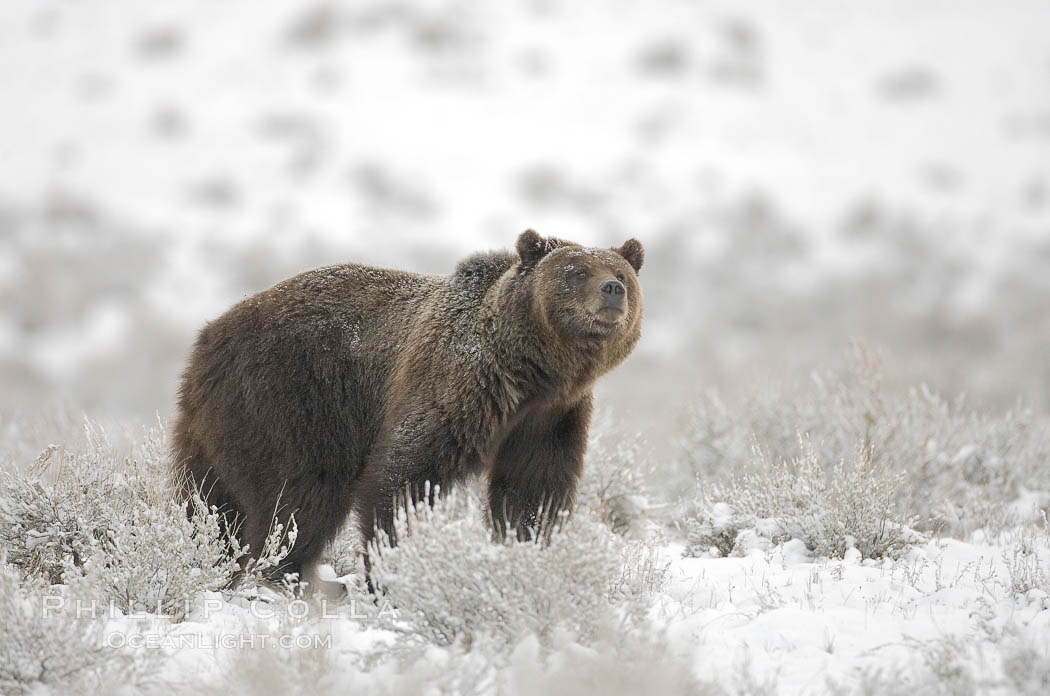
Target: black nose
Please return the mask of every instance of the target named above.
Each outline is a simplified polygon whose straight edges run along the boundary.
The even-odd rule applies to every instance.
[[[615,280],[611,280],[602,284],[600,288],[605,306],[610,307],[621,308],[623,304],[626,293],[626,289],[620,281]]]

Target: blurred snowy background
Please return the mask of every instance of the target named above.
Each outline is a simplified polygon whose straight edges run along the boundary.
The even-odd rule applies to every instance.
[[[238,299],[312,266],[350,260],[443,274],[474,249],[509,247],[525,227],[592,245],[613,245],[633,235],[645,243],[646,328],[638,352],[602,385],[602,400],[657,443],[674,434],[687,403],[706,389],[741,390],[772,373],[798,375],[840,360],[854,339],[884,352],[888,380],[930,385],[1000,407],[1019,397],[1045,406],[1050,363],[1050,5],[1043,0],[893,0],[875,3],[742,1],[570,2],[566,0],[305,3],[291,0],[163,3],[37,0],[0,5],[0,413],[29,415],[57,403],[101,417],[150,419],[170,415],[179,371],[197,328]]]

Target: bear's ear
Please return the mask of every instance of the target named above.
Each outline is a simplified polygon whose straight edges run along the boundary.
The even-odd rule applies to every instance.
[[[520,235],[517,241],[516,248],[521,260],[522,265],[527,267],[535,265],[551,249],[546,241],[537,233],[533,229],[528,229]]]
[[[631,238],[624,243],[619,249],[615,249],[634,269],[636,273],[640,271],[644,261],[644,249],[642,245],[638,240]]]

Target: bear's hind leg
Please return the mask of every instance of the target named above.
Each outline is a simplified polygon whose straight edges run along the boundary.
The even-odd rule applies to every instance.
[[[370,593],[375,595],[376,589],[371,570],[371,555],[380,551],[375,545],[377,534],[381,532],[385,537],[385,543],[396,547],[397,541],[395,522],[396,514],[424,500],[432,506],[438,493],[445,493],[456,481],[442,477],[431,456],[422,453],[415,458],[399,457],[402,466],[395,474],[386,467],[386,458],[379,457],[365,470],[355,486],[355,510],[358,526],[364,549],[363,558],[366,584]],[[409,466],[405,466],[405,462],[414,462]]]
[[[300,491],[293,501],[286,494],[296,486],[287,485],[279,505],[270,505],[270,510],[276,509],[276,517],[271,513],[260,515],[253,521],[254,527],[250,536],[259,540],[259,547],[253,546],[253,554],[259,553],[267,537],[272,531],[275,520],[284,525],[284,535],[295,529],[295,541],[287,555],[278,566],[269,573],[270,580],[282,582],[287,574],[296,574],[302,583],[314,583],[316,587],[322,587],[326,581],[321,581],[317,575],[316,568],[326,546],[336,535],[345,523],[350,510],[350,498],[347,486],[315,486]],[[330,596],[330,592],[326,590],[325,595]]]

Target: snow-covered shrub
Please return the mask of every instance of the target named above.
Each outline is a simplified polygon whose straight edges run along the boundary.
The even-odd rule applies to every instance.
[[[236,581],[236,587],[238,591],[252,590],[263,584],[270,586],[274,585],[268,579],[273,569],[279,568],[294,546],[298,533],[298,528],[293,514],[288,521],[287,526],[275,519],[271,521],[271,527],[261,549],[253,550],[247,545],[242,546],[235,537],[227,536],[225,538],[229,545],[229,556],[240,561],[242,569]],[[289,580],[286,576],[285,586]],[[214,514],[214,509],[208,514]]]
[[[909,516],[920,520],[926,530],[938,530],[961,535],[982,527],[1015,524],[1022,521],[1003,514],[1004,507],[1028,490],[1042,490],[1050,473],[1050,422],[1021,405],[996,416],[973,411],[962,397],[951,402],[923,385],[900,393],[885,388],[878,359],[861,348],[850,375],[815,375],[808,385],[762,391],[731,408],[716,395],[708,394],[696,405],[688,431],[680,443],[679,463],[705,486],[750,474],[760,474],[767,461],[794,461],[807,455],[796,434],[801,432],[828,474],[837,462],[851,458],[858,445],[873,465],[903,477],[898,489],[900,506]],[[769,455],[765,459],[751,456],[756,447]]]
[[[842,557],[849,548],[856,548],[864,558],[895,557],[910,544],[920,541],[923,537],[911,529],[915,522],[897,505],[904,477],[889,467],[875,462],[865,450],[858,448],[850,459],[829,465],[820,460],[820,454],[801,437],[803,454],[792,460],[770,460],[758,450],[753,455],[763,463],[748,473],[709,486],[695,504],[696,513],[686,521],[687,555],[700,555],[714,548],[722,555],[747,552],[759,539],[768,544],[797,538],[816,554],[831,557]]]
[[[153,428],[131,449],[130,456],[120,456],[101,429],[88,425],[85,446],[75,449],[48,447],[24,474],[7,468],[0,473],[0,544],[7,552],[9,561],[28,575],[44,579],[48,584],[66,583],[76,595],[112,604],[124,612],[156,612],[180,615],[186,601],[196,592],[224,588],[237,575],[248,588],[283,558],[294,539],[294,528],[286,540],[278,527],[264,550],[248,549],[229,537],[220,516],[197,499],[183,505],[170,477],[163,428]]]
[[[627,610],[639,618],[650,606],[652,598],[663,590],[666,583],[670,562],[664,558],[661,552],[660,537],[654,536],[642,542],[631,542],[623,544],[621,548],[621,564],[619,577],[614,581],[610,595],[613,600],[626,605]]]
[[[41,576],[53,583],[60,581],[66,563],[82,564],[96,542],[113,529],[124,524],[128,506],[139,500],[153,500],[164,494],[165,485],[151,469],[164,465],[157,461],[118,460],[103,443],[97,442],[82,451],[68,450],[54,445],[47,448],[25,473],[7,469],[0,471],[0,542],[7,550],[9,562],[32,574]]]
[[[1045,596],[1050,596],[1050,521],[1044,511],[1041,525],[1024,527],[1019,528],[1007,536],[1012,537],[1007,548],[1003,553],[1003,561],[1006,566],[1009,580],[1009,589],[1016,595],[1025,596],[1034,590],[1040,592]]]
[[[675,462],[679,469],[685,469],[685,480],[716,480],[725,478],[729,472],[743,473],[751,463],[750,452],[756,437],[753,423],[747,420],[744,413],[754,413],[754,403],[750,403],[738,413],[726,405],[718,393],[712,391],[704,394],[693,403],[689,410],[689,421],[685,431],[678,444],[678,455]]]
[[[501,544],[494,543],[478,498],[461,489],[431,506],[423,504],[397,517],[398,546],[394,547],[379,542],[371,551],[373,577],[410,627],[425,642],[446,645],[496,639],[500,645],[512,645],[523,636],[533,633],[546,642],[558,628],[586,642],[603,623],[616,622],[624,605],[642,605],[650,601],[649,589],[659,585],[663,567],[635,551],[634,547],[600,523],[581,514],[569,519],[547,544],[509,540]]]
[[[577,507],[592,513],[612,530],[618,534],[641,533],[643,520],[653,511],[652,481],[656,473],[652,461],[646,457],[644,443],[639,435],[624,437],[614,431],[607,418],[600,418],[592,429],[584,471],[577,494]]]
[[[325,548],[321,559],[323,563],[329,564],[334,570],[336,577],[343,577],[357,570],[358,566],[357,560],[362,546],[356,525],[351,522],[344,526],[335,537]]]
[[[159,613],[181,617],[193,597],[201,591],[222,589],[228,585],[240,568],[234,549],[227,541],[219,514],[210,510],[197,498],[192,504],[192,512],[189,516],[184,505],[173,502],[154,507],[143,501],[134,501],[127,510],[124,524],[112,526],[92,541],[82,566],[68,561],[63,578],[73,595],[79,598],[91,598],[115,607],[126,613]]]
[[[712,502],[701,499],[693,505],[694,511],[685,521],[687,544],[684,554],[688,556],[697,557],[710,553],[720,557],[746,553],[750,549],[738,543],[742,533],[750,531],[771,544],[787,541],[790,537],[784,534],[776,520],[760,518],[736,512],[730,504],[723,502]]]
[[[159,613],[181,618],[198,592],[225,590],[235,582],[239,591],[251,590],[262,581],[268,571],[280,564],[294,543],[297,531],[294,525],[286,534],[282,525],[277,524],[272,528],[261,552],[256,554],[229,535],[221,515],[196,497],[187,504],[172,502],[153,506],[138,500],[127,510],[127,524],[111,527],[101,539],[95,540],[83,566],[67,563],[63,579],[74,596],[94,599],[128,613]]]
[[[39,579],[27,578],[23,582],[16,567],[3,563],[0,567],[0,614],[4,626],[0,633],[0,692],[7,694],[35,693],[40,685],[55,685],[67,693],[94,692],[104,681],[128,678],[130,667],[127,657],[104,644],[103,620],[90,616],[79,616]]]

